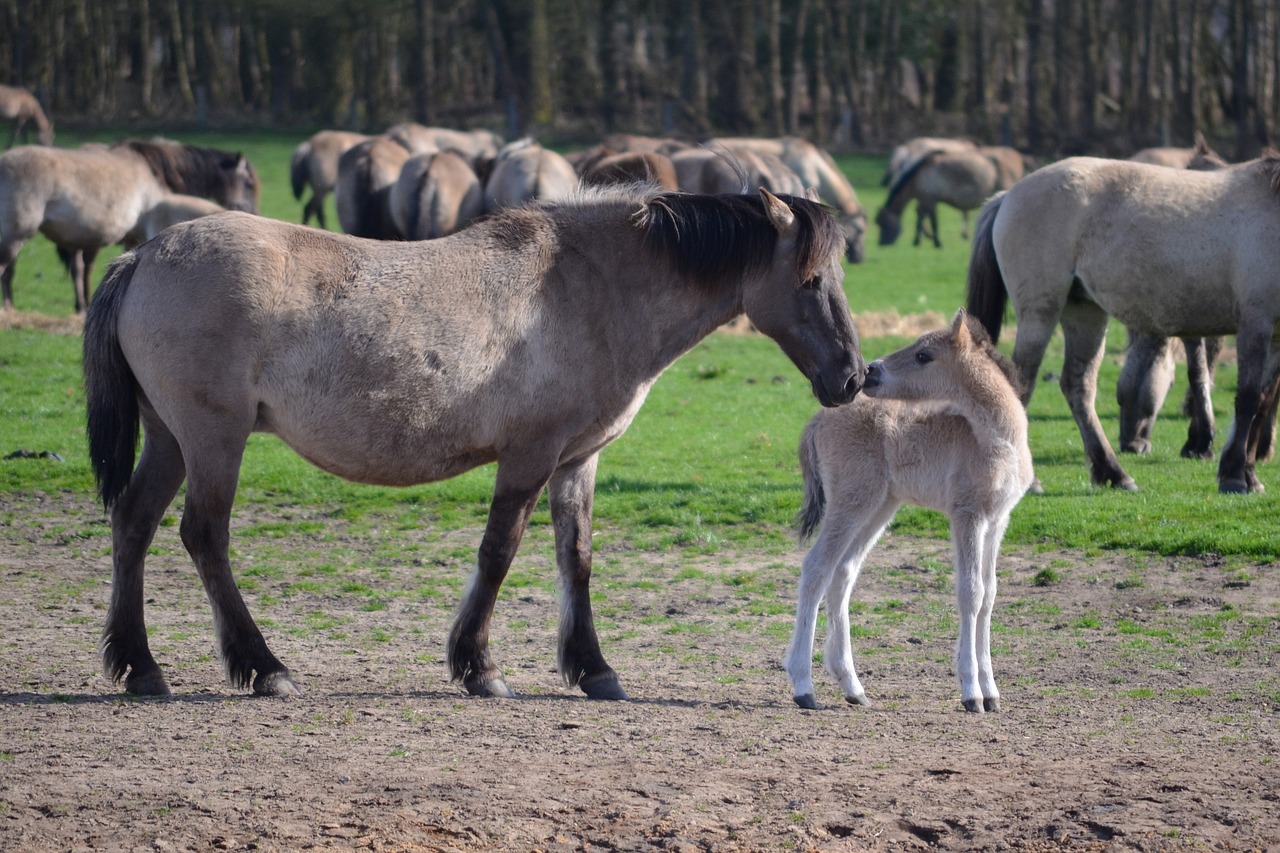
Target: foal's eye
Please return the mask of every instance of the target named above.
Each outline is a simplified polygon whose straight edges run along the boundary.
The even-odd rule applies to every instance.
[[[915,354],[915,359],[918,364],[924,365],[929,363],[933,360],[933,356],[927,351],[921,351]]]

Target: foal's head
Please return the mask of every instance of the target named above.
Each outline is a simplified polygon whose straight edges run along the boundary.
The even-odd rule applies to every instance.
[[[967,395],[974,382],[1007,384],[1018,397],[1024,391],[1020,374],[1011,360],[998,352],[981,323],[961,309],[956,314],[949,328],[925,333],[916,342],[871,363],[868,367],[864,393],[872,397],[914,400],[951,400]]]

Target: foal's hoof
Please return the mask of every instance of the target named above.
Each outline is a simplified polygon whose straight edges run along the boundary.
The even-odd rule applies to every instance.
[[[253,693],[258,696],[270,696],[290,698],[296,698],[302,695],[300,690],[287,670],[283,670],[257,676],[253,683]]]
[[[818,710],[819,707],[816,701],[814,694],[810,693],[794,695],[793,700],[798,707],[808,710]]]
[[[595,700],[626,701],[630,698],[620,684],[616,674],[611,669],[580,679],[579,686],[588,698]]]
[[[870,706],[870,703],[865,693],[863,693],[850,696],[846,696],[845,699],[848,704],[860,706]]]
[[[480,677],[468,679],[464,682],[467,691],[472,695],[480,697],[513,699],[517,696],[506,684],[504,679],[500,676],[493,676],[488,678]]]
[[[150,672],[139,674],[130,673],[125,680],[125,690],[130,694],[138,696],[171,696],[171,691],[160,671],[157,669]]]
[[[966,712],[980,714],[985,712],[985,704],[986,700],[979,698],[961,700],[962,704]]]
[[[997,713],[1001,710],[999,697],[993,698],[984,698],[983,703],[983,707],[986,712]]]

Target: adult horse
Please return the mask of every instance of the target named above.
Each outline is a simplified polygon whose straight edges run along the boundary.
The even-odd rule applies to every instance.
[[[792,359],[824,406],[853,400],[866,372],[842,287],[839,230],[826,208],[801,198],[668,194],[629,187],[589,191],[569,201],[509,209],[439,241],[380,243],[227,213],[179,225],[112,264],[85,323],[85,369],[90,453],[113,530],[113,588],[102,644],[106,674],[137,694],[165,694],[169,688],[148,647],[143,614],[143,562],[157,524],[186,478],[180,533],[210,597],[221,656],[232,681],[259,694],[296,694],[290,671],[270,652],[235,586],[229,562],[229,520],[246,439],[252,431],[273,432],[312,463],[347,479],[391,486],[439,480],[496,460],[494,496],[476,567],[449,635],[446,654],[451,675],[475,695],[512,696],[487,646],[496,597],[541,493],[548,489],[562,592],[558,660],[561,675],[594,699],[627,698],[599,647],[590,605],[592,497],[599,452],[627,427],[662,370],[709,333],[742,312]],[[133,457],[140,423],[146,437],[136,471]]]
[[[650,183],[662,189],[672,191],[679,189],[678,177],[672,159],[666,155],[656,152],[629,151],[625,152],[610,152],[606,149],[604,153],[579,167],[575,166],[585,185],[594,186],[635,183]]]
[[[1035,172],[987,204],[981,215],[969,271],[968,306],[996,339],[1008,301],[1012,301],[1018,328],[1013,358],[1029,384],[1024,400],[1029,399],[1048,341],[1060,322],[1065,336],[1065,362],[1060,383],[1082,435],[1094,483],[1133,489],[1136,483],[1121,467],[1102,430],[1094,406],[1097,372],[1103,353],[1109,315],[1135,331],[1163,337],[1237,335],[1239,370],[1233,434],[1222,450],[1218,474],[1220,491],[1236,493],[1264,490],[1254,471],[1258,445],[1280,364],[1272,343],[1280,317],[1280,288],[1274,275],[1280,267],[1280,156],[1273,152],[1258,160],[1210,172],[1180,170],[1116,160],[1070,158]]]
[[[917,219],[913,245],[917,246],[927,234],[939,249],[941,245],[936,206],[943,202],[958,209],[964,218],[962,236],[967,237],[967,212],[979,208],[995,192],[1007,188],[1022,177],[1022,155],[1010,148],[991,147],[952,151],[929,151],[902,171],[891,186],[884,205],[875,219],[880,228],[880,245],[893,245],[901,234],[901,218],[911,200],[917,201]]]
[[[519,206],[534,200],[556,201],[568,198],[578,190],[579,178],[572,166],[562,155],[543,147],[534,140],[526,138],[507,145],[499,152],[485,183],[484,196],[484,208],[489,214],[506,208]]]
[[[388,138],[380,136],[371,138],[354,146],[339,157],[337,182],[335,186],[335,202],[340,225],[345,232],[354,236],[385,240],[400,239],[400,234],[391,215],[390,193],[405,163],[411,156],[408,150]]]
[[[881,186],[890,187],[904,169],[931,151],[957,151],[974,150],[978,147],[973,141],[961,138],[933,137],[914,137],[894,147],[881,180]]]
[[[364,134],[345,131],[323,130],[314,134],[295,148],[291,160],[291,186],[295,199],[300,200],[307,187],[311,187],[311,196],[304,205],[302,223],[307,224],[314,215],[320,228],[326,228],[324,206],[325,198],[333,191],[337,182],[339,157],[347,151],[370,138]]]
[[[464,228],[483,213],[483,187],[463,154],[451,149],[434,153],[415,155],[406,160],[395,183],[390,187],[389,202],[391,217],[401,238],[408,240],[422,240],[443,237]]]
[[[383,135],[405,148],[412,154],[423,154],[452,149],[462,154],[474,169],[479,160],[491,160],[496,157],[503,144],[502,138],[493,132],[483,129],[464,131],[447,128],[426,126],[416,123],[408,122],[391,126]]]
[[[11,147],[17,143],[20,132],[24,143],[29,142],[30,131],[27,124],[35,124],[37,141],[40,145],[49,146],[53,144],[54,134],[53,127],[34,95],[24,88],[0,84],[0,120],[13,121],[13,132],[7,147]]]
[[[846,241],[846,259],[851,263],[860,263],[865,256],[865,236],[869,226],[868,216],[851,184],[829,153],[803,137],[788,136],[779,138],[722,138],[715,141],[731,150],[745,149],[775,156],[799,177],[802,187],[815,187],[820,197],[837,209]]]
[[[38,232],[51,239],[73,279],[76,312],[82,312],[89,301],[92,264],[100,248],[120,242],[143,214],[171,192],[210,198],[227,208],[257,213],[259,182],[251,163],[241,154],[157,139],[153,140],[126,140],[109,147],[93,144],[75,150],[22,146],[0,155],[0,280],[5,308],[13,308],[12,287],[16,259],[23,244]]]
[[[803,195],[806,189],[798,176],[778,158],[768,154],[760,154],[747,149],[727,149],[699,148],[677,152],[671,156],[679,188],[687,192],[712,194],[735,193],[751,193],[762,187],[776,193]]]

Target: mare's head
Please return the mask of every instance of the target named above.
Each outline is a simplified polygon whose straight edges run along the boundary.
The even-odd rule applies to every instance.
[[[217,202],[227,209],[244,211],[257,214],[259,207],[260,183],[255,170],[250,161],[240,152],[231,153],[205,149],[209,151],[215,164],[210,170],[210,191],[208,197]]]
[[[1018,370],[1013,362],[998,351],[981,323],[962,309],[956,313],[949,328],[925,333],[915,342],[871,363],[868,367],[864,391],[870,397],[897,399],[949,401],[968,394],[972,381],[1007,383],[1016,397],[1022,396],[1023,384]]]
[[[131,149],[144,158],[157,178],[170,192],[197,196],[215,201],[227,209],[258,213],[260,185],[257,174],[249,160],[243,154],[184,144],[164,139],[139,140],[127,139],[112,146]]]
[[[661,247],[683,273],[710,290],[737,286],[742,310],[757,329],[775,340],[811,384],[814,395],[826,407],[850,402],[860,389],[866,369],[843,287],[842,249],[844,239],[831,209],[809,199],[788,196],[778,197],[761,188],[759,195],[692,195],[679,193],[658,195],[649,202],[646,216],[650,242]]]

